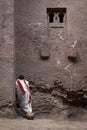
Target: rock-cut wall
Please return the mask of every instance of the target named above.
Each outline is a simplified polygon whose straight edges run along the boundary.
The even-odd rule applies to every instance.
[[[87,75],[87,66],[86,68],[87,62],[87,36],[86,38],[87,32],[87,7],[86,9],[87,1],[85,0],[72,0],[74,1],[66,0],[38,0],[15,0],[15,35],[16,57],[16,78],[22,72],[29,81],[32,87],[33,95],[33,109],[35,113],[39,116],[54,117],[58,118],[67,117],[72,117],[73,115],[76,117],[84,115],[83,113],[86,113],[87,91],[87,81],[86,83]],[[59,20],[59,17],[63,17],[63,20]]]
[[[13,109],[12,105],[13,107],[14,99],[14,91],[13,93],[14,89],[14,1],[12,0],[1,0],[0,3],[0,117],[2,116],[6,116],[10,117],[10,116],[14,115]]]

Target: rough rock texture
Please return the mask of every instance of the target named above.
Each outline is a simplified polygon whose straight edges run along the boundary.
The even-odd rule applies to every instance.
[[[1,0],[0,3],[0,118],[1,116],[5,116],[7,115],[8,117],[13,114],[14,116],[14,112],[12,112],[12,107],[9,107],[11,103],[12,105],[14,101],[14,95],[13,91],[14,83],[14,14],[13,16],[14,11],[14,7],[13,0]]]
[[[61,81],[56,80],[54,83],[54,92],[53,90],[52,95],[56,96],[60,96],[61,97],[66,101],[69,103],[70,103],[77,106],[79,105],[82,106],[84,105],[85,107],[87,104],[87,76],[84,77],[84,78],[79,81],[79,82],[74,84],[73,82],[73,86],[71,89],[70,86],[65,86],[65,84],[62,84]]]
[[[15,29],[16,63],[16,78],[22,72],[29,81],[32,87],[33,95],[33,110],[37,116],[53,117],[52,118],[59,117],[57,118],[72,117],[74,114],[74,118],[79,116],[82,117],[86,112],[86,106],[87,102],[86,95],[86,88],[87,84],[86,80],[87,74],[87,37],[87,10],[86,6],[87,4],[87,0],[72,0],[74,1],[66,0],[29,0],[15,0]],[[51,25],[48,21],[47,8],[66,8],[65,17],[66,19],[64,24],[60,28],[60,25],[53,27]]]
[[[29,80],[32,87],[33,99],[33,110],[37,117],[56,118],[61,119],[74,117],[75,118],[84,118],[87,114],[87,54],[87,11],[87,0],[72,0],[74,1],[66,0],[8,0],[1,0],[0,5],[0,75],[1,73],[0,82],[0,115],[10,115],[13,111],[13,105],[15,97],[14,94],[14,76],[15,72],[14,71],[14,67],[16,70],[16,79],[20,73],[23,73],[28,80]],[[64,23],[54,24],[49,23],[49,14],[51,10],[56,11],[64,11]],[[15,47],[14,44],[14,26],[15,28]],[[13,53],[15,48],[15,54]],[[15,7],[15,12],[13,11]],[[56,18],[58,17],[56,13]],[[10,103],[12,105],[9,107]],[[13,62],[16,61],[16,63]]]

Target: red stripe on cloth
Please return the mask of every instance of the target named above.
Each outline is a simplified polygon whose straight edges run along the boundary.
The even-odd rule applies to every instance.
[[[30,85],[27,84],[25,79],[24,82],[28,89],[31,95],[30,89]],[[32,103],[32,99],[30,95],[29,100],[29,101],[27,102]]]
[[[25,93],[25,91],[20,81],[18,79],[17,81],[18,85],[23,93],[24,95]]]
[[[24,81],[24,82],[28,89],[30,89],[30,86],[27,84],[25,80]]]
[[[30,97],[28,102],[31,103],[32,103],[32,98]]]

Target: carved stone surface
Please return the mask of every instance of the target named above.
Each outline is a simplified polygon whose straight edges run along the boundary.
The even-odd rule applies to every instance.
[[[87,76],[86,76],[76,84],[73,88],[69,90],[68,87],[64,87],[64,85],[59,81],[58,80],[54,82],[54,89],[55,87],[54,91],[56,88],[56,95],[53,96],[58,96],[62,98],[64,101],[69,103],[73,105],[80,106],[85,106],[83,105],[87,106]]]
[[[39,117],[52,117],[57,118],[62,117],[60,118],[68,117],[69,113],[72,108],[76,110],[75,103],[76,105],[76,98],[78,102],[78,107],[80,103],[81,100],[81,107],[83,107],[85,103],[86,95],[84,91],[80,89],[83,86],[80,84],[80,80],[82,82],[87,72],[87,32],[86,28],[87,24],[86,25],[87,19],[87,10],[86,6],[87,2],[86,0],[84,0],[84,2],[80,0],[73,1],[65,0],[67,1],[60,0],[62,1],[45,0],[45,1],[40,0],[34,1],[36,0],[30,1],[32,0],[16,0],[15,3],[15,36],[16,58],[16,78],[22,72],[29,81],[32,86],[33,102],[33,110],[36,114],[35,115]],[[48,6],[50,8],[66,8],[66,20],[64,25],[64,22],[62,27],[54,26],[58,24],[57,23],[53,26],[49,26],[47,14],[47,10]],[[54,82],[57,80],[61,81],[61,83],[56,84],[56,86]],[[47,47],[44,47],[44,43],[46,42]],[[42,58],[46,58],[49,60],[42,60]],[[74,105],[71,107],[70,103]],[[74,115],[76,115],[77,116],[78,115],[74,113]],[[48,51],[48,47],[49,45],[49,49]],[[51,34],[53,35],[48,35]],[[40,52],[41,49],[41,54]],[[49,54],[50,51],[50,56]],[[71,53],[74,52],[76,53]]]
[[[50,57],[49,50],[48,48],[44,47],[42,49],[41,47],[40,53],[40,57],[43,59],[48,59]]]
[[[78,117],[85,114],[86,115],[86,107],[87,95],[86,90],[87,82],[86,84],[87,78],[86,79],[87,71],[87,13],[87,0],[72,0],[74,1],[66,0],[61,0],[57,1],[49,0],[2,0],[0,3],[0,75],[1,73],[0,82],[0,100],[1,112],[3,111],[4,107],[3,105],[10,102],[14,102],[15,99],[14,90],[15,83],[14,74],[17,79],[20,73],[24,74],[26,79],[30,81],[30,85],[32,86],[33,104],[33,110],[36,117],[42,117],[55,118],[62,119],[75,116]],[[47,14],[47,8],[58,8],[66,8],[66,19],[65,23],[61,26],[57,26],[57,22],[54,26],[49,26]],[[15,47],[14,44],[14,31],[15,33]],[[42,46],[45,41],[47,46]],[[5,106],[8,114],[8,106]],[[72,53],[73,51],[77,54]],[[15,54],[13,53],[15,49]],[[46,59],[48,60],[41,60]]]

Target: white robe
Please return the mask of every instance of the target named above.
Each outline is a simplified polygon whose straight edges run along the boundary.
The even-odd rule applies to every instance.
[[[24,80],[20,80],[18,79],[22,85],[24,90],[25,90],[25,94],[24,95],[18,84],[16,80],[16,90],[19,106],[20,104],[21,109],[25,112],[32,112],[32,107],[30,102],[29,104],[29,99],[30,93],[25,83],[24,84]],[[26,79],[26,83],[29,85],[28,81]]]

